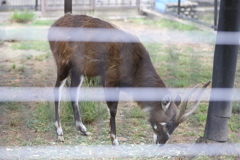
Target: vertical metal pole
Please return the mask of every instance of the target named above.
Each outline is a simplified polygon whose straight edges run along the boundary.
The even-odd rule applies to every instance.
[[[64,0],[64,11],[65,15],[67,13],[72,13],[72,0]]]
[[[178,18],[180,18],[181,5],[181,0],[178,0]]]
[[[38,9],[38,0],[36,0],[35,3],[35,11],[39,10]]]
[[[227,40],[230,39],[233,44],[216,44],[215,48],[213,69],[212,84],[212,88],[226,88],[231,89],[233,88],[236,68],[238,51],[239,40],[240,18],[240,1],[221,0],[220,5],[220,10],[217,37],[216,41],[219,42],[221,37]],[[207,120],[205,128],[204,138],[211,140],[220,142],[224,142],[228,140],[228,120],[231,115],[232,109],[232,105],[231,101],[218,101],[210,100],[208,111]],[[221,32],[229,32],[234,33],[232,37],[221,36]],[[218,94],[220,94],[225,96],[230,99],[233,95],[222,92]],[[211,91],[211,100],[213,96]]]
[[[44,16],[46,11],[46,0],[41,0],[41,12],[42,16]]]
[[[215,0],[214,3],[214,24],[213,29],[216,30],[217,30],[217,23],[218,13],[217,15],[218,11],[218,0]]]
[[[140,10],[140,2],[141,4],[140,0],[136,0],[136,5],[139,12]]]
[[[92,11],[95,11],[96,7],[96,5],[95,0],[90,0],[90,1],[92,5]]]

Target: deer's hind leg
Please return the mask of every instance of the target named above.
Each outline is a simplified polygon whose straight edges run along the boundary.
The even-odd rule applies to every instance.
[[[117,88],[116,89],[115,91],[114,89],[114,93],[109,92],[108,87],[116,87],[116,85],[108,84],[107,84],[103,86],[107,87],[105,88],[105,92],[106,102],[109,109],[110,115],[110,138],[112,142],[112,145],[119,145],[116,134],[116,123],[115,119],[117,112],[118,101],[117,101],[119,96],[119,92]],[[115,99],[113,100],[112,100],[108,98],[112,98],[111,97]]]
[[[79,72],[74,70],[76,69],[72,69],[71,72],[71,88],[70,92],[71,100],[73,111],[75,123],[76,128],[84,134],[82,135],[88,135],[88,133],[86,127],[83,125],[79,109],[78,100],[79,102],[79,96],[80,88],[83,82],[84,77],[83,75],[78,73]]]
[[[63,132],[61,125],[60,116],[60,101],[61,97],[62,89],[66,82],[67,78],[69,74],[70,68],[69,66],[63,66],[60,68],[58,68],[57,79],[55,85],[54,91],[55,111],[55,124],[57,136],[60,141],[64,141]]]

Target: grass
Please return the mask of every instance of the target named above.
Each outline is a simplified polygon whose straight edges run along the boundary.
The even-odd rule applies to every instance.
[[[34,13],[33,13],[29,11],[14,11],[13,15],[11,16],[11,20],[19,23],[26,23],[34,20],[35,16]]]
[[[143,18],[131,18],[130,20],[131,22],[140,24],[144,25],[148,25],[155,26],[161,28],[165,28],[171,30],[190,31],[197,30],[197,28],[193,25],[189,25],[181,23],[171,20],[166,19],[156,20],[151,20]]]
[[[49,51],[49,46],[48,42],[42,41],[20,41],[13,43],[11,46],[11,48],[15,49],[28,50],[32,50],[30,49],[38,51],[47,52]]]
[[[49,58],[51,55],[52,54],[48,53],[46,54],[42,54],[35,57],[36,60],[40,61],[44,61],[44,60]],[[29,59],[29,57],[26,58]],[[31,57],[30,58],[31,60]]]
[[[52,20],[47,20],[37,19],[30,24],[30,25],[37,26],[49,26],[51,25],[56,21]]]
[[[187,47],[182,47],[181,45],[181,48],[176,46],[164,47],[159,44],[155,43],[156,44],[146,44],[145,46],[149,52],[153,62],[158,72],[165,82],[169,87],[187,87],[191,85],[193,85],[197,83],[207,82],[207,81],[211,80],[211,67],[212,59],[210,58],[205,58],[194,53],[196,52],[191,48]],[[158,48],[159,49],[154,49],[154,48]]]
[[[130,118],[143,119],[147,116],[146,115],[143,111],[142,113],[141,109],[137,106],[135,106],[131,108],[132,109],[128,111],[126,110],[124,114],[126,117],[126,118]]]

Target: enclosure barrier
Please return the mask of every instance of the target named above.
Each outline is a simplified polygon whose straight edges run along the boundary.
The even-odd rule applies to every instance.
[[[79,101],[119,101],[117,100],[124,101],[158,101],[162,99],[165,95],[166,89],[160,88],[117,88],[119,89],[113,88],[104,88],[86,87],[82,87],[80,90]],[[24,101],[22,102],[41,101],[56,101],[59,99],[55,99],[53,94],[54,88],[52,87],[46,87],[42,88],[38,87],[0,87],[0,102],[4,102],[13,101],[17,102]],[[240,89],[231,89],[215,88],[213,89],[205,89],[203,96],[199,99],[202,101],[209,101],[210,93],[212,92],[211,101],[240,101]],[[168,88],[173,95],[175,96],[179,94],[181,95],[185,95],[193,89],[191,88]],[[68,88],[64,91],[65,95],[63,95],[62,101],[71,101],[71,99],[67,94],[73,91],[78,88]],[[189,101],[192,101],[196,99],[196,95],[193,95]],[[118,92],[120,94],[118,97]]]
[[[0,159],[4,160],[5,159],[77,159],[85,159],[116,158],[158,158],[162,157],[163,158],[180,156],[185,157],[206,156],[229,155],[227,156],[235,155],[233,156],[239,155],[238,151],[235,149],[234,145],[230,144],[167,144],[163,146],[155,145],[130,145],[110,146],[106,145],[88,146],[41,146],[9,147],[0,147]]]
[[[30,146],[22,147],[0,147],[0,159],[53,159],[96,158],[115,158],[156,157],[183,156],[197,156],[202,155],[206,156],[229,155],[239,156],[240,151],[239,144],[227,144],[167,144],[163,146],[155,145],[132,145],[108,146],[40,146],[34,147]],[[53,94],[54,88],[22,87],[0,87],[0,102],[15,101],[54,101]],[[190,32],[185,32],[171,31],[173,32],[156,33],[146,32],[142,34],[137,33],[142,42],[157,42],[161,41],[165,43],[175,43],[181,41],[181,43],[187,43],[191,44],[204,43],[215,44],[215,39],[204,39],[204,35],[199,32],[194,31]],[[26,27],[17,28],[5,27],[0,29],[0,36],[1,40],[47,40],[47,36],[48,28]],[[162,92],[160,88],[120,88],[117,92],[121,92],[119,100],[124,101],[131,101],[133,100],[150,101],[158,100],[164,97],[158,96],[154,96]],[[80,101],[94,101],[117,100],[115,95],[116,89],[110,88],[106,89],[100,88],[86,88],[82,87],[80,91]],[[210,91],[215,95],[211,97],[213,101],[240,101],[240,89],[207,89],[201,99],[203,101],[209,101]],[[101,35],[106,33],[106,29],[92,30],[87,29],[76,31],[82,34],[91,32],[100,35],[100,39],[94,39],[95,42],[101,41],[134,42],[134,39],[127,39],[119,34],[119,31],[114,30],[110,31],[115,35],[114,39],[104,39]],[[83,37],[90,38],[86,36],[80,37],[73,36],[77,33],[73,29],[69,30],[71,28],[61,28],[63,34],[66,34],[73,35],[68,37],[60,36],[60,40],[72,41],[88,41],[90,40]],[[236,32],[221,32],[222,38],[218,39],[217,44],[232,44],[235,36]],[[191,89],[168,88],[174,94],[185,94]],[[105,97],[103,92],[109,92],[112,97]],[[64,102],[70,100],[67,94],[63,97]],[[54,37],[50,37],[51,40],[59,40]],[[72,88],[68,88],[66,92],[71,92]],[[187,38],[190,34],[192,37]]]
[[[139,38],[141,42],[152,43],[156,42],[169,43],[177,43],[196,44],[203,43],[207,44],[211,44],[230,45],[228,44],[239,45],[239,40],[236,44],[236,39],[240,33],[240,32],[226,32],[222,31],[218,32],[219,37],[216,42],[216,37],[215,33],[210,33],[202,31],[178,31],[165,31],[153,32],[149,31],[139,32],[131,32]],[[66,41],[95,42],[139,42],[137,38],[127,37],[125,33],[123,35],[123,30],[113,29],[97,28],[99,29],[81,28],[81,29],[66,27],[68,28],[60,27],[50,29],[54,32],[57,32],[61,31],[61,34],[54,35],[53,33],[49,40],[55,41],[56,40]],[[0,28],[0,40],[23,40],[21,41],[30,40],[39,40],[46,41],[48,40],[48,27],[11,27],[5,26]],[[209,33],[211,38],[206,38],[207,34],[209,37]],[[104,35],[112,35],[110,36],[102,36]],[[83,36],[78,36],[80,34]]]

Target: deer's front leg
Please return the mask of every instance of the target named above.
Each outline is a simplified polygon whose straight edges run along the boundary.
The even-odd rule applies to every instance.
[[[54,91],[55,103],[55,120],[56,118],[55,125],[58,138],[60,141],[64,141],[63,132],[61,125],[60,118],[60,102],[62,89],[66,81],[66,79],[65,79],[61,81],[60,78],[57,78]]]

